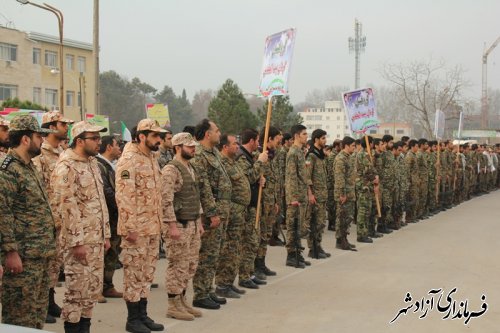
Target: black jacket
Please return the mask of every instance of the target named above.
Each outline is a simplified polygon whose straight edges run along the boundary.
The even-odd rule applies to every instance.
[[[110,228],[112,233],[116,234],[117,230],[118,214],[118,210],[115,198],[115,172],[108,162],[102,158],[98,156],[96,157],[101,174],[106,202],[108,207]]]

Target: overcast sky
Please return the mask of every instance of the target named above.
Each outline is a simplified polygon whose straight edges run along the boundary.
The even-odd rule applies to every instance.
[[[309,91],[335,85],[354,86],[354,56],[349,53],[347,39],[354,34],[354,19],[358,18],[363,23],[363,32],[367,39],[366,51],[361,57],[361,85],[385,83],[377,71],[384,62],[402,62],[432,58],[447,60],[450,65],[461,64],[466,71],[466,77],[473,83],[467,95],[479,99],[481,88],[481,59],[485,41],[490,46],[500,34],[500,0],[421,0],[417,1],[395,0],[354,0],[348,1],[326,0],[134,0],[100,0],[100,19],[101,71],[114,70],[130,79],[136,76],[159,89],[168,84],[178,93],[185,87],[190,97],[199,89],[217,89],[227,78],[231,78],[247,93],[258,93],[259,75],[262,64],[264,41],[266,36],[290,27],[298,28],[290,79],[290,95],[294,103],[301,102]],[[58,35],[55,15],[29,5],[22,5],[14,0],[0,0],[0,24],[5,25],[9,19],[17,29]],[[93,0],[45,0],[63,12],[65,37],[92,43]],[[500,89],[500,46],[489,56],[489,87]]]

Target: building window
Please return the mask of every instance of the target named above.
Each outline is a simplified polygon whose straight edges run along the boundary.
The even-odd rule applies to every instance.
[[[395,133],[400,134],[404,134],[404,130],[400,129],[399,129],[395,131],[397,132]]]
[[[57,106],[58,96],[58,91],[55,89],[45,89],[45,97],[46,105],[51,106]]]
[[[326,120],[330,120],[330,117],[328,116],[327,115]]]
[[[86,58],[81,56],[79,56],[78,59],[78,71],[81,73],[86,71]]]
[[[41,64],[41,49],[37,48],[33,48],[33,64]]]
[[[12,99],[18,96],[17,95],[18,86],[5,84],[0,83],[0,100],[3,100]]]
[[[66,70],[72,71],[73,69],[74,71],[74,56],[72,55],[67,54],[66,57]]]
[[[33,90],[33,103],[40,104],[42,103],[41,98],[41,88],[37,87],[34,87]]]
[[[57,68],[57,64],[58,62],[57,58],[58,56],[57,52],[45,50],[45,66],[51,67],[53,68]]]
[[[8,61],[17,61],[17,45],[10,44],[4,43],[0,43],[0,59]]]
[[[72,91],[66,91],[66,106],[68,106],[72,107],[74,104],[74,99],[75,93]]]
[[[390,130],[386,129],[385,131],[384,129],[384,134],[390,134]]]

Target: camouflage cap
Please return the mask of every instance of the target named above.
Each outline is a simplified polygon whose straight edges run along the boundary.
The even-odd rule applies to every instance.
[[[45,124],[57,121],[67,123],[74,123],[74,120],[68,119],[69,118],[64,118],[62,114],[58,111],[51,111],[43,114],[42,119],[42,124]]]
[[[137,127],[137,131],[149,131],[161,133],[166,133],[167,131],[159,126],[159,125],[155,120],[149,119],[143,119],[138,123]]]
[[[104,127],[100,126],[94,124],[87,121],[81,121],[72,126],[71,131],[71,136],[73,139],[85,132],[105,132],[108,130]]]
[[[198,144],[197,143],[193,138],[191,134],[186,132],[182,132],[182,133],[175,134],[172,138],[172,145],[175,146],[180,145],[191,146],[195,146]]]
[[[10,123],[9,121],[4,118],[0,116],[0,126],[2,126],[9,127]]]
[[[10,122],[9,127],[9,132],[20,131],[31,131],[41,133],[57,133],[57,131],[41,128],[37,120],[33,116],[29,115],[18,115],[13,118]]]

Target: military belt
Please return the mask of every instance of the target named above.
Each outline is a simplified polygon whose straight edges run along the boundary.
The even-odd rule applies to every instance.
[[[191,222],[195,222],[196,218],[195,220],[188,220],[178,219],[177,222],[181,224],[182,224],[183,228],[187,228],[188,223]]]

